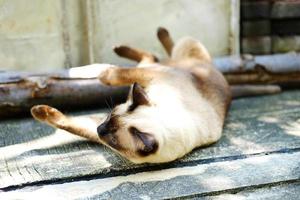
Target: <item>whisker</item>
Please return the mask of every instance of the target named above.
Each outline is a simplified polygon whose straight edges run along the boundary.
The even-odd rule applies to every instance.
[[[110,111],[111,112],[112,112],[112,108],[111,107],[107,101],[107,99],[105,99],[105,102],[107,106]]]
[[[111,96],[109,96],[110,98],[111,106],[114,107],[114,105],[113,100]]]

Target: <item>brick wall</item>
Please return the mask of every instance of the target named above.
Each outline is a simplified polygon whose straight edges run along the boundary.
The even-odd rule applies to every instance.
[[[282,53],[292,51],[300,51],[300,0],[241,0],[241,53],[262,54]]]

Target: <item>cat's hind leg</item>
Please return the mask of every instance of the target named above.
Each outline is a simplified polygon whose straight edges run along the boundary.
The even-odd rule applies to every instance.
[[[168,31],[166,31],[168,30],[162,27],[159,27],[157,31],[157,36],[159,40],[169,56],[171,56],[173,47],[174,45],[174,43]]]
[[[97,124],[99,125],[101,123],[101,119],[95,119],[88,117],[70,117],[66,116],[55,108],[45,105],[36,105],[31,108],[31,113],[33,117],[37,120],[47,124],[56,128],[62,129],[67,131],[75,135],[83,137],[91,141],[101,143],[97,133]]]
[[[152,54],[138,49],[123,45],[122,45],[114,48],[114,52],[121,57],[122,57],[135,61],[140,63],[138,64],[148,64],[158,62],[158,58]]]

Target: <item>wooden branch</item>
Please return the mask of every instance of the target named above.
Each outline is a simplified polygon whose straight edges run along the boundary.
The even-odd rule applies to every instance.
[[[10,72],[8,73],[0,73],[0,118],[11,116],[15,117],[22,113],[28,113],[29,109],[34,105],[41,104],[45,104],[60,108],[68,109],[69,108],[92,107],[96,106],[101,107],[106,107],[113,101],[117,103],[125,99],[128,91],[128,87],[109,87],[101,84],[97,77],[98,74],[109,65],[90,65],[92,66],[81,67],[54,73],[43,74],[21,73]]]
[[[239,57],[228,57],[215,59],[214,63],[218,68],[223,73],[230,84],[278,84],[286,86],[300,86],[300,54],[292,53],[282,54],[260,56],[256,56],[246,55]]]
[[[274,73],[278,73],[295,72],[295,71],[300,72],[300,54],[292,52],[290,53],[283,54],[265,55],[255,56],[247,54],[240,56],[233,56],[218,58],[214,59],[214,63],[218,68],[218,69],[224,73],[234,73],[247,72],[251,71],[256,70],[257,66],[263,66],[266,70]]]
[[[102,85],[96,77],[110,65],[106,64],[95,64],[82,67],[78,67],[51,73],[0,72],[0,118],[11,116],[17,116],[23,112],[27,113],[32,106],[38,104],[46,104],[60,108],[72,108],[98,106],[106,106],[107,102],[110,102],[111,96],[116,103],[124,100],[127,95],[128,88],[110,87]],[[222,71],[231,85],[252,84],[252,85],[263,84],[277,84],[287,86],[293,85],[299,87],[300,85],[300,58],[299,54],[291,53],[293,54],[284,54],[261,56],[250,56],[218,58],[214,60],[215,65]],[[262,87],[250,87],[248,86],[243,88],[239,87],[239,91],[244,90],[255,94],[254,89],[260,95],[264,89]],[[271,93],[278,92],[278,88],[268,88]],[[248,95],[243,92],[242,96]]]

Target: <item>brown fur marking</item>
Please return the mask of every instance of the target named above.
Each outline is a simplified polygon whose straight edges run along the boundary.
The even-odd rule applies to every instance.
[[[56,109],[46,105],[38,105],[31,108],[31,113],[35,119],[39,120],[40,121],[47,121],[48,123],[55,124],[59,121],[65,119],[65,116],[60,112]]]
[[[136,152],[141,156],[149,156],[150,154],[154,154],[158,149],[158,144],[154,137],[151,134],[147,133],[141,132],[137,129],[134,127],[130,127],[129,130],[133,137],[136,141],[136,144],[142,143],[142,145],[136,145],[138,146]]]
[[[75,123],[69,118],[56,109],[46,105],[39,105],[32,107],[31,112],[32,116],[36,119],[42,122],[44,122],[56,128],[62,129],[72,133],[79,136],[83,137],[95,142],[101,142],[100,140],[95,134],[83,127],[79,126]]]
[[[161,27],[159,27],[157,31],[157,36],[159,40],[163,46],[169,56],[171,55],[174,44],[172,38],[171,38],[169,33],[165,28]]]
[[[158,61],[157,57],[150,53],[134,48],[123,45],[119,46],[114,48],[114,52],[121,57],[127,58],[131,60],[133,60],[137,62],[147,62],[151,63],[158,62]]]

